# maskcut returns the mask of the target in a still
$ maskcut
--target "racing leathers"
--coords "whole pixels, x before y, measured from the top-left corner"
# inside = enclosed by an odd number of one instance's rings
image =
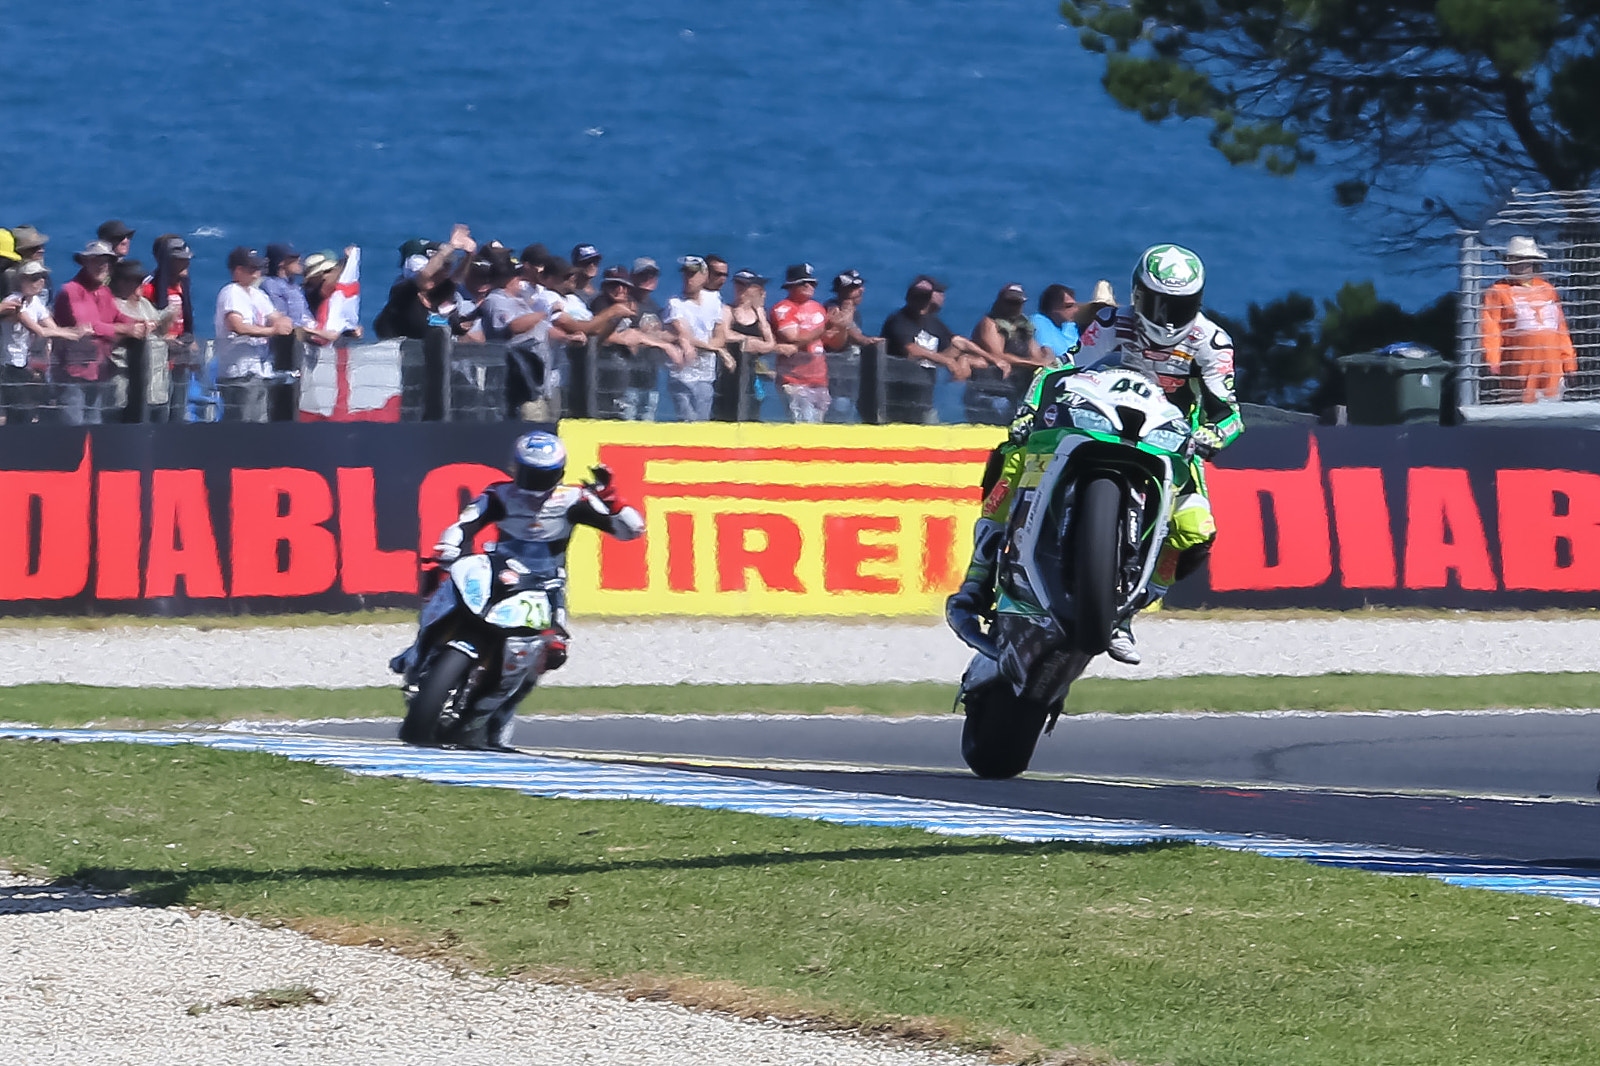
[[[1140,373],[1161,386],[1170,401],[1187,415],[1194,432],[1196,455],[1175,473],[1176,492],[1167,533],[1143,606],[1159,600],[1176,580],[1199,567],[1217,534],[1205,483],[1203,461],[1233,441],[1244,430],[1234,389],[1234,353],[1230,335],[1201,314],[1172,348],[1152,348],[1130,308],[1106,308],[1084,329],[1070,367],[1039,370],[1019,408],[1008,438],[992,452],[982,482],[983,503],[975,531],[972,558],[960,589],[947,600],[947,619],[954,630],[976,649],[988,653],[992,647],[977,622],[991,612],[994,602],[997,564],[1014,498],[1023,472],[1023,446],[1032,432],[1042,396],[1053,392],[1057,376],[1102,367],[1119,367]],[[1126,624],[1113,640],[1112,655],[1123,661],[1139,661]]]
[[[475,535],[490,524],[496,525],[498,549],[525,565],[531,573],[560,579],[560,586],[549,591],[554,631],[541,635],[546,645],[545,670],[556,669],[566,658],[566,623],[565,570],[567,547],[577,526],[588,526],[626,541],[643,535],[644,521],[638,510],[619,501],[608,470],[596,468],[596,484],[580,486],[560,485],[547,492],[528,491],[509,481],[492,484],[464,508],[457,521],[442,532],[432,552],[441,562],[451,563],[470,550]],[[534,655],[538,638],[511,638],[506,641],[500,687],[475,701],[477,711],[488,717],[487,736],[503,735],[515,707],[536,680]],[[445,580],[423,606],[416,642],[389,663],[392,669],[403,674],[408,688],[416,683],[429,628],[450,614],[456,598],[449,582]]]

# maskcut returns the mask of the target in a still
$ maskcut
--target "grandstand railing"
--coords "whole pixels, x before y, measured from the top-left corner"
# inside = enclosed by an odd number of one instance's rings
[[[262,384],[267,421],[500,421],[528,413],[515,401],[535,399],[535,418],[577,417],[625,420],[678,420],[667,390],[667,359],[659,349],[633,350],[591,342],[554,353],[548,362],[504,344],[460,342],[441,328],[425,339],[313,345],[292,336],[271,339]],[[183,422],[235,421],[243,414],[227,381],[219,381],[217,342],[186,337],[127,341],[115,346],[94,339],[59,343],[38,353],[27,373],[0,385],[0,409],[8,423]],[[935,367],[886,354],[882,344],[828,355],[829,422],[880,424],[935,421]],[[728,422],[791,421],[791,415],[777,381],[773,355],[753,355],[732,344],[733,368],[717,366],[711,418]],[[974,381],[966,387],[965,420],[1005,424],[1025,382],[1020,377],[1004,382]],[[69,367],[101,366],[104,380],[86,381],[71,375]]]

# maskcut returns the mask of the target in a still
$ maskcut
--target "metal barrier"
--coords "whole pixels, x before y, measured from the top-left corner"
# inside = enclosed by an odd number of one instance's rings
[[[28,368],[14,368],[0,384],[0,408],[7,423],[285,421],[490,422],[523,417],[545,422],[567,417],[646,421],[683,419],[666,391],[670,363],[665,352],[588,342],[543,356],[502,343],[468,343],[439,328],[426,338],[317,345],[292,335],[270,339],[260,377],[218,381],[218,343],[191,337],[129,340],[113,345],[101,340],[56,341]],[[935,367],[887,355],[881,344],[827,355],[830,422],[925,423],[933,420]],[[713,385],[711,420],[731,422],[790,421],[792,417],[771,356],[748,353],[731,344],[732,369],[720,363]],[[1004,423],[1003,403],[983,384],[966,405],[984,421]]]

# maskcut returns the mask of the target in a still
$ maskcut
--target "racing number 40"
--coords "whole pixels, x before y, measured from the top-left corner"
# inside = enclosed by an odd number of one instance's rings
[[[1141,398],[1147,399],[1151,397],[1152,391],[1146,383],[1129,378],[1120,378],[1111,387],[1109,391],[1114,393],[1131,391]]]

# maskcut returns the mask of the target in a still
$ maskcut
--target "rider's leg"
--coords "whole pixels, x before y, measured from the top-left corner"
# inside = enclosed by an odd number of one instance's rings
[[[1145,594],[1137,609],[1142,609],[1162,600],[1174,582],[1187,575],[1203,563],[1216,536],[1216,530],[1200,462],[1191,463],[1190,474],[1176,489],[1177,494],[1169,521],[1168,530]],[[1142,661],[1132,632],[1131,615],[1113,634],[1108,650],[1110,656],[1120,662],[1135,665]]]
[[[533,687],[536,680],[541,638],[507,638],[503,652],[499,683],[495,689],[474,701],[474,714],[471,721],[461,723],[455,739],[460,746],[477,749],[508,750],[516,707]]]
[[[418,661],[421,644],[428,627],[448,613],[454,602],[453,586],[446,580],[440,584],[426,601],[420,613],[418,633],[410,646],[389,660],[389,668],[392,672],[403,675],[405,684],[414,684],[416,671],[422,664]]]
[[[983,495],[981,515],[975,526],[973,550],[962,584],[946,601],[946,621],[962,640],[984,654],[995,657],[996,651],[991,639],[983,632],[981,621],[988,615],[994,604],[998,557],[1023,463],[1023,449],[1010,443],[1003,443],[991,452],[981,484]]]

